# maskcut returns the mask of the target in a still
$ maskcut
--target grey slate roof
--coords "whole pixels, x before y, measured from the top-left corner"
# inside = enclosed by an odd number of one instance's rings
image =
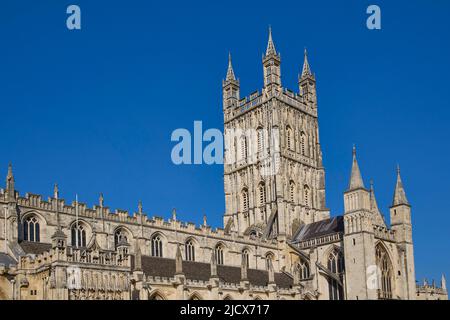
[[[328,219],[308,224],[301,225],[293,238],[292,243],[296,243],[298,242],[307,240],[322,236],[339,232],[343,232],[344,230],[343,216],[337,216]]]
[[[0,265],[4,265],[4,266],[8,267],[12,265],[16,265],[17,263],[13,258],[8,255],[4,253],[0,253]]]
[[[175,260],[173,259],[145,256],[142,256],[142,268],[144,273],[148,276],[173,277],[175,273]],[[209,281],[211,270],[210,264],[206,263],[187,261],[183,261],[182,264],[184,274],[187,279],[194,280]],[[217,270],[218,276],[220,280],[227,283],[238,284],[241,280],[241,271],[240,267],[218,265]],[[269,278],[268,272],[264,270],[249,269],[247,273],[248,279],[252,285],[261,286],[267,286]],[[292,278],[283,273],[275,273],[275,281],[278,286],[282,288],[288,288],[292,286]]]
[[[27,241],[23,241],[19,244],[23,251],[27,254],[40,254],[46,251],[50,250],[52,245],[47,243],[31,242]]]

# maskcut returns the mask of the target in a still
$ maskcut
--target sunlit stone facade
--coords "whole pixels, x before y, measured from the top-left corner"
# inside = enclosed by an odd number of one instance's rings
[[[406,197],[398,169],[389,226],[378,208],[373,187],[367,189],[364,185],[354,149],[349,185],[344,194],[344,214],[331,217],[325,202],[325,174],[319,137],[318,112],[315,75],[311,71],[306,52],[296,92],[283,88],[281,80],[281,61],[270,32],[266,53],[263,57],[264,87],[245,98],[240,99],[240,85],[234,74],[230,56],[226,77],[223,83],[224,130],[240,129],[242,133],[226,140],[224,153],[229,160],[224,166],[225,201],[224,228],[212,229],[205,220],[201,226],[178,221],[175,209],[170,220],[147,216],[140,202],[135,213],[119,210],[112,212],[104,203],[103,195],[92,209],[77,200],[69,203],[60,198],[57,186],[52,197],[46,200],[38,195],[28,193],[23,196],[16,190],[12,166],[8,170],[5,187],[0,191],[0,299],[236,299],[278,299],[295,300],[318,299],[448,299],[444,276],[439,288],[433,283],[416,286],[410,205]]]

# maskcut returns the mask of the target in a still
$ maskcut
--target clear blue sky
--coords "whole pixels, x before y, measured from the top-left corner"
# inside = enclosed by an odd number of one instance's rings
[[[403,181],[412,207],[417,279],[439,277],[443,271],[450,277],[450,215],[448,201],[450,197],[449,100],[450,49],[448,16],[450,9],[450,1],[298,1],[178,1],[100,1],[2,0],[0,6],[0,97],[2,142],[0,161],[1,172],[6,175],[8,161],[13,161],[17,188],[21,193],[30,192],[50,196],[54,182],[59,182],[61,194],[67,201],[72,201],[78,192],[80,200],[92,205],[96,203],[100,192],[104,193],[106,205],[134,211],[140,198],[147,214],[169,217],[171,208],[176,207],[181,219],[200,223],[205,212],[213,226],[221,226],[224,203],[222,169],[220,165],[174,166],[170,159],[171,147],[170,134],[176,127],[192,129],[194,120],[202,120],[204,128],[222,128],[221,81],[225,75],[228,51],[232,52],[235,71],[241,82],[241,92],[246,95],[262,86],[261,56],[266,46],[268,24],[272,25],[275,43],[282,56],[282,81],[284,86],[296,90],[298,73],[302,65],[304,47],[308,48],[311,66],[317,77],[320,132],[326,170],[327,203],[335,216],[343,211],[342,193],[347,185],[351,162],[351,145],[357,144],[360,167],[367,186],[370,178],[374,179],[377,198],[384,214],[388,214],[395,181],[395,165],[401,164]],[[367,5],[379,4],[382,11],[382,31],[369,31],[365,26]],[[79,4],[82,12],[82,31],[69,31],[66,27],[66,9],[69,4]]]

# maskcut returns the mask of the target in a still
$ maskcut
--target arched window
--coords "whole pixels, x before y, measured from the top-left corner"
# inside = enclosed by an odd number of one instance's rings
[[[342,253],[336,248],[329,254],[327,265],[328,269],[337,277],[342,281],[343,278],[344,264]],[[339,282],[335,279],[330,277],[328,278],[329,294],[329,300],[343,300],[343,289]]]
[[[23,238],[25,241],[36,242],[40,242],[40,225],[38,219],[34,216],[28,216],[23,222]]]
[[[246,159],[247,157],[247,138],[244,136],[242,136],[240,140],[241,148],[241,159]]]
[[[116,230],[114,235],[115,247],[122,241],[124,241],[128,243],[128,232],[125,230],[121,228],[120,228]]]
[[[304,205],[309,207],[310,205],[310,187],[309,189],[308,185],[304,185]]]
[[[245,263],[247,268],[249,268],[250,264],[249,263],[249,259],[250,253],[248,249],[246,249],[242,251],[242,258],[244,262]]]
[[[310,272],[309,263],[305,261],[301,260],[297,266],[299,274],[299,279],[301,280],[308,279],[310,276]]]
[[[190,296],[189,300],[203,300],[199,294],[198,293],[194,293]]]
[[[293,138],[292,129],[288,126],[287,125],[286,132],[286,141],[287,147],[289,150],[293,150]]]
[[[154,236],[153,237],[151,240],[151,244],[152,248],[151,253],[153,257],[163,257],[163,249],[161,236],[158,234]]]
[[[378,290],[380,299],[392,299],[393,294],[392,285],[393,281],[392,278],[393,274],[392,267],[388,254],[382,245],[378,244],[376,248],[376,263],[379,270],[379,286]]]
[[[149,300],[165,300],[163,296],[160,293],[156,292],[152,294],[151,293]]]
[[[300,138],[301,146],[301,153],[304,157],[306,154],[306,136],[304,132],[301,132]]]
[[[257,144],[258,152],[263,152],[264,150],[264,132],[262,128],[258,128],[257,131]]]
[[[193,241],[192,240],[188,240],[185,244],[185,256],[187,261],[195,261],[195,246]]]
[[[248,193],[247,189],[244,189],[242,192],[241,199],[242,197],[242,211],[248,211],[249,204],[248,201]]]
[[[272,253],[268,253],[266,256],[265,261],[266,270],[269,270],[270,268],[271,263],[273,266],[273,263],[274,257]]]
[[[290,202],[294,203],[295,199],[296,187],[294,182],[292,181],[290,181],[289,188],[289,196]]]
[[[223,246],[224,245],[218,244],[215,249],[216,264],[217,263],[219,265],[223,265],[224,263],[224,251]]]
[[[266,202],[266,192],[265,185],[264,183],[260,183],[259,188],[259,200],[260,206],[264,206]]]
[[[77,247],[86,247],[86,228],[82,223],[78,222],[79,223],[74,223],[71,228],[71,240],[72,246]]]

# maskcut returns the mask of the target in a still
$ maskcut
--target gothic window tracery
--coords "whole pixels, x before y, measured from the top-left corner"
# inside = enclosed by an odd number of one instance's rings
[[[77,247],[86,247],[86,228],[82,223],[78,222],[72,225],[71,230],[71,240],[72,246]]]
[[[29,216],[24,220],[23,225],[23,238],[25,241],[36,242],[40,242],[40,225],[38,219],[34,216]]]
[[[380,299],[392,299],[393,295],[392,290],[392,286],[393,282],[392,277],[393,276],[392,265],[387,252],[382,245],[378,244],[376,248],[376,263],[378,268],[379,274],[379,286],[378,290]]]
[[[335,247],[330,253],[328,257],[327,266],[328,270],[331,272],[342,281],[343,277],[344,267],[344,263],[343,256],[340,250]],[[344,298],[343,293],[343,289],[340,283],[335,279],[329,276],[328,280],[329,294],[329,300],[343,300]]]
[[[115,247],[122,241],[129,243],[128,242],[128,232],[122,228],[120,228],[116,230],[114,236]]]
[[[185,256],[187,261],[195,261],[195,246],[193,240],[188,240],[185,245]]]
[[[223,265],[224,263],[224,249],[222,244],[218,244],[215,249],[215,253],[216,263],[219,265]]]
[[[163,245],[161,237],[158,233],[157,235],[153,236],[151,240],[151,253],[153,257],[163,257]]]
[[[310,276],[310,270],[309,263],[306,261],[302,260],[298,263],[297,268],[297,269],[299,273],[299,279],[301,280],[308,279]]]

